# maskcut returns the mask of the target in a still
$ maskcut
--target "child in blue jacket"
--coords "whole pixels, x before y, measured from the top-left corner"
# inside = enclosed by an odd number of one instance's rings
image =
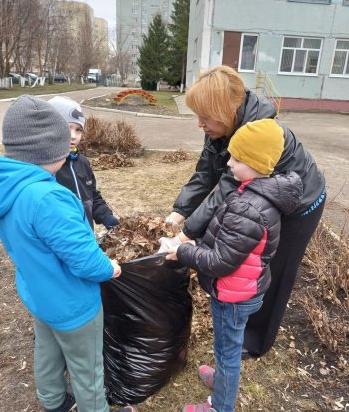
[[[16,269],[16,284],[18,293],[22,301],[34,318],[35,341],[34,368],[37,395],[45,411],[68,412],[77,404],[79,412],[109,412],[104,392],[103,349],[103,315],[99,283],[121,275],[121,270],[116,261],[110,261],[98,246],[85,214],[81,203],[73,193],[56,182],[55,174],[64,163],[70,149],[70,132],[67,123],[51,105],[35,97],[22,96],[10,106],[3,120],[3,141],[5,156],[0,157],[0,238]],[[64,373],[67,368],[70,375],[74,396],[67,394]],[[121,411],[133,411],[128,406]]]

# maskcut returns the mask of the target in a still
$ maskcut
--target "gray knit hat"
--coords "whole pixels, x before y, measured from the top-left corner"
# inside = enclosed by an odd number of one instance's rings
[[[62,115],[62,117],[69,123],[76,123],[84,127],[85,122],[85,118],[81,108],[79,104],[75,101],[67,97],[61,96],[57,96],[47,101]]]
[[[10,106],[5,115],[3,122],[3,143],[5,150],[5,156],[25,162],[37,164],[52,164],[67,157],[70,150],[70,142],[71,138],[69,128],[66,122],[58,112],[47,102],[36,97],[24,95],[19,98]]]

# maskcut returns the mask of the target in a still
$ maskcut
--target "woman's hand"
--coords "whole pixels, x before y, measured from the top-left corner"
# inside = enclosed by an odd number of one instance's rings
[[[181,224],[184,222],[185,219],[186,218],[177,212],[172,212],[171,214],[166,217],[165,222],[166,224],[170,225],[175,232],[179,231],[180,229]]]
[[[118,278],[121,274],[121,268],[117,261],[117,260],[113,259],[115,260],[111,260],[111,263],[114,269],[113,276],[112,274],[112,279],[114,278]]]

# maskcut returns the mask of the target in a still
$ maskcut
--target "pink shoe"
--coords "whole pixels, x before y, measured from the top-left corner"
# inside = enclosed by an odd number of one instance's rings
[[[207,365],[201,365],[198,369],[198,373],[199,377],[203,382],[205,385],[211,389],[213,388],[214,380],[214,374],[215,370],[211,367]]]
[[[183,410],[183,412],[216,412],[216,410],[207,402],[199,404],[190,404],[185,406]]]

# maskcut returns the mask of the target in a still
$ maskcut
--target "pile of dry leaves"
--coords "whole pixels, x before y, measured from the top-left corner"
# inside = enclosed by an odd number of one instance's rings
[[[130,167],[134,166],[134,161],[126,156],[127,155],[120,153],[116,152],[113,154],[102,154],[97,157],[92,159],[91,162],[92,168],[95,170],[106,170],[121,167]]]
[[[182,149],[179,149],[179,150],[169,153],[165,154],[162,158],[162,162],[165,163],[178,163],[182,161],[184,161],[191,160],[191,156]]]
[[[125,218],[121,218],[119,227],[108,233],[104,238],[101,246],[111,258],[115,258],[122,263],[136,258],[153,254],[159,249],[159,238],[165,236],[173,236],[173,232],[165,225],[164,218],[140,214],[140,215]]]

